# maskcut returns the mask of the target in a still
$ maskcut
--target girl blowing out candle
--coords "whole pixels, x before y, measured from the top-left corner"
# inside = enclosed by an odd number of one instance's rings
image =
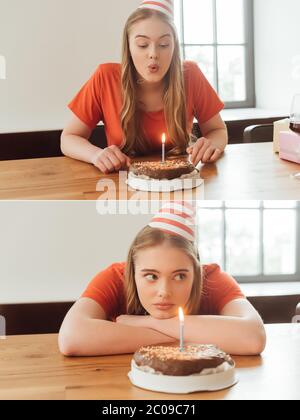
[[[215,344],[228,354],[253,355],[261,353],[265,346],[265,333],[263,323],[259,315],[246,299],[235,280],[228,274],[222,271],[218,265],[201,265],[198,254],[195,232],[194,208],[188,203],[171,202],[163,205],[160,211],[136,237],[130,247],[126,263],[115,263],[98,274],[91,282],[80,298],[69,311],[64,320],[59,333],[59,346],[62,353],[67,356],[86,356],[131,353],[143,346],[161,344],[172,344],[180,340],[180,332],[178,326],[178,307],[184,309],[184,343]]]
[[[61,150],[67,156],[93,164],[102,172],[108,173],[125,169],[130,165],[130,157],[136,155],[148,155],[161,152],[161,134],[166,132],[166,151],[175,154],[190,154],[191,161],[196,165],[200,162],[214,162],[221,156],[228,142],[227,129],[219,114],[224,105],[196,63],[191,61],[181,62],[179,41],[173,17],[173,0],[162,0],[155,2],[143,1],[141,5],[128,19],[124,28],[121,63],[107,63],[101,64],[69,105],[72,115],[61,136]],[[101,120],[104,124],[108,147],[103,149],[89,142],[92,132]],[[189,147],[189,141],[195,117],[198,121],[203,137],[199,138],[193,146]]]

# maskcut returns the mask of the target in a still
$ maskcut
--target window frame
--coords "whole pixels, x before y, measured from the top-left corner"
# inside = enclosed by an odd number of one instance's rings
[[[297,256],[300,256],[300,202],[297,200],[295,208],[277,207],[274,210],[292,210],[296,212],[296,246],[295,250],[296,258],[296,272],[293,274],[286,274],[270,275],[266,274],[252,275],[244,275],[242,276],[234,275],[235,279],[241,284],[246,283],[252,283],[256,284],[261,283],[277,283],[300,282],[300,258]],[[226,223],[225,214],[226,210],[259,210],[260,214],[260,229],[259,255],[262,272],[264,268],[264,252],[262,238],[263,240],[263,216],[265,210],[272,210],[274,209],[264,207],[264,201],[260,201],[260,206],[256,208],[250,207],[227,207],[224,200],[221,207],[214,207],[202,205],[197,208],[197,216],[202,209],[209,210],[218,210],[222,211],[222,266],[226,271]],[[200,250],[200,256],[201,254],[201,248]]]
[[[245,70],[246,92],[246,97],[245,101],[231,101],[224,102],[225,106],[225,109],[248,108],[254,108],[256,105],[255,84],[254,41],[254,4],[253,0],[243,0],[244,5],[245,37],[245,42],[241,44],[222,44],[217,42],[217,0],[211,0],[213,5],[213,34],[214,38],[212,44],[185,44],[184,21],[184,11],[183,0],[179,0],[180,30],[181,36],[180,43],[181,53],[184,61],[186,59],[185,52],[185,47],[194,46],[210,46],[214,48],[214,81],[218,94],[219,92],[219,86],[218,57],[218,46],[243,46],[245,53]]]

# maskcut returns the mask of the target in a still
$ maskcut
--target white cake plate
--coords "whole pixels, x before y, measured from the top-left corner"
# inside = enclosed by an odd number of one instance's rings
[[[131,370],[128,374],[129,378],[133,385],[148,390],[157,392],[177,394],[187,394],[197,392],[207,392],[223,390],[233,386],[238,382],[236,375],[235,366],[223,372],[213,374],[203,375],[177,376],[171,376],[161,375],[144,372],[134,366],[133,361],[131,365]]]
[[[180,179],[180,178],[169,180],[144,179],[137,177],[130,173],[129,173],[127,182],[128,186],[136,190],[148,192],[171,192],[183,190],[191,190],[196,188],[202,185],[204,181],[199,175],[196,177]]]

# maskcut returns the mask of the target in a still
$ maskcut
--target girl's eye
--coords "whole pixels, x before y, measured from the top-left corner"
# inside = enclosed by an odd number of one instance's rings
[[[186,278],[186,274],[182,273],[180,273],[181,274],[178,274],[175,276],[175,280],[180,281],[184,280]]]
[[[148,45],[138,45],[139,48],[143,48],[144,49],[148,47]],[[170,46],[168,45],[160,45],[161,48],[167,48]]]
[[[147,274],[146,273],[145,278],[150,281],[154,281],[157,280],[157,275],[153,274]]]

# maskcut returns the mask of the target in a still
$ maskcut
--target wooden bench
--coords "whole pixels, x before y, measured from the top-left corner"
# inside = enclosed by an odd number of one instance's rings
[[[57,333],[66,314],[74,302],[55,302],[52,303],[15,304],[0,305],[0,315],[4,317],[6,321],[6,335],[38,334]],[[279,323],[290,323],[295,314],[295,306],[300,316],[300,304],[296,306],[300,301],[300,293],[299,295],[279,296],[260,296],[250,297],[249,300],[260,314],[266,324]]]

